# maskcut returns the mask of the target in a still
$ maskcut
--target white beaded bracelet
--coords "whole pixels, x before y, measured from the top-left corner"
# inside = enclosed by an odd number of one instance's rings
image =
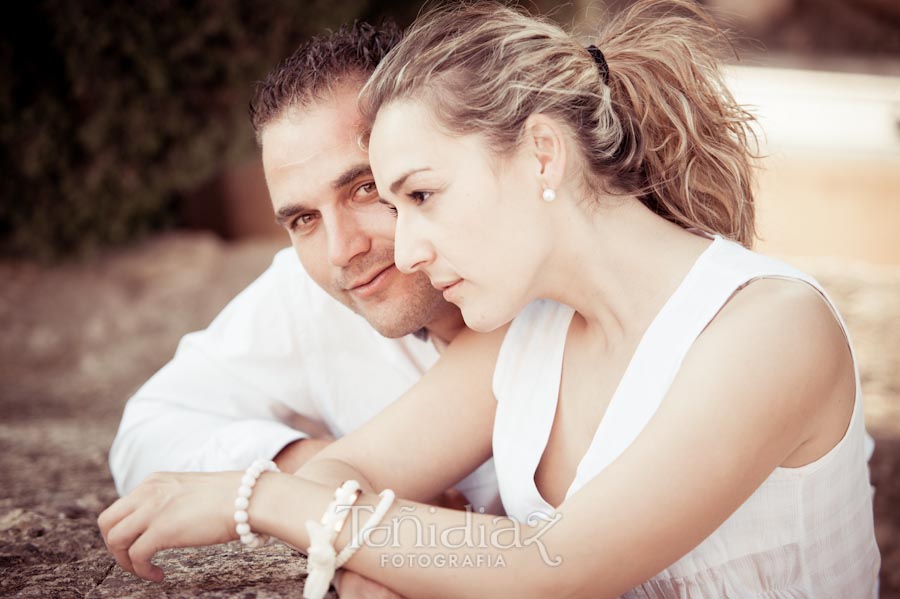
[[[350,508],[360,497],[360,484],[354,480],[347,480],[335,491],[334,500],[329,503],[319,523],[310,519],[305,524],[310,537],[310,543],[307,553],[307,568],[308,574],[305,582],[303,595],[305,599],[321,599],[325,595],[334,576],[336,568],[335,564],[336,556],[334,542],[350,512]]]
[[[380,500],[373,513],[351,541],[340,552],[337,556],[335,564],[336,568],[342,567],[364,543],[366,534],[373,528],[378,525],[392,505],[395,499],[395,493],[389,489],[385,489],[379,494]]]
[[[256,548],[268,542],[268,536],[252,532],[249,522],[249,516],[248,511],[250,498],[257,480],[263,472],[279,472],[280,470],[274,462],[269,460],[256,460],[248,468],[241,480],[241,484],[237,492],[237,496],[234,503],[235,507],[234,519],[236,523],[236,531],[240,538],[242,544],[251,548]]]

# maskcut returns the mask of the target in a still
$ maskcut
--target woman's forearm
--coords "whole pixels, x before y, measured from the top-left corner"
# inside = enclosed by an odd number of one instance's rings
[[[329,487],[336,488],[344,481],[352,479],[359,481],[362,491],[372,491],[376,490],[363,473],[352,465],[344,461],[332,458],[322,458],[317,456],[313,458],[302,467],[296,471],[295,476]]]
[[[568,578],[560,547],[553,547],[553,529],[558,521],[549,520],[532,527],[507,518],[440,508],[398,499],[366,542],[345,566],[406,596],[423,597],[482,597],[486,596],[545,597],[549,594],[560,594],[561,589],[549,587],[550,582]],[[308,519],[318,520],[333,496],[334,488],[292,475],[264,475],[257,485],[250,508],[250,520],[257,531],[274,536],[295,547],[306,550],[309,544],[305,523]],[[350,515],[335,546],[339,550],[348,544],[372,513],[379,499],[378,495],[369,492],[362,494]]]

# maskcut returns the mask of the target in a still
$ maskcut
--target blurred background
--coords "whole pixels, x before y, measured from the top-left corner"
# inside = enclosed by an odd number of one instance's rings
[[[91,520],[113,497],[105,456],[129,393],[170,358],[181,334],[205,326],[230,298],[258,274],[288,238],[275,226],[246,111],[255,82],[308,36],[357,18],[410,23],[422,2],[238,0],[112,2],[39,0],[7,6],[0,24],[0,328],[0,565],[5,570],[0,593],[94,593],[108,565]],[[883,553],[882,596],[900,597],[900,243],[900,4],[894,0],[707,0],[703,3],[733,36],[737,55],[726,57],[727,76],[735,95],[759,117],[764,152],[758,182],[759,250],[787,260],[819,277],[846,316],[862,367],[867,424],[878,444],[872,465],[879,544]],[[576,0],[566,4],[536,0],[525,4],[589,38],[591,26],[629,3]],[[87,548],[77,576],[59,566]]]
[[[356,18],[377,19],[389,16],[406,25],[422,3],[354,0],[307,2],[288,1],[118,2],[41,0],[14,5],[3,20],[0,45],[2,173],[0,200],[0,250],[4,255],[44,260],[77,257],[173,228],[208,229],[229,240],[277,233],[268,210],[266,192],[246,115],[253,86],[276,61],[290,53],[305,36]],[[729,71],[736,95],[758,113],[767,140],[760,190],[761,249],[794,253],[853,257],[880,264],[900,264],[898,185],[900,145],[900,7],[892,0],[709,0],[704,2],[732,33],[739,56],[725,58],[737,66]],[[588,36],[591,24],[628,3],[582,0],[565,4],[535,1],[536,8]]]

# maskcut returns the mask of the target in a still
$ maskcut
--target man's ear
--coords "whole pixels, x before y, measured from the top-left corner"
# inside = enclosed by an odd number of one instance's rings
[[[538,113],[528,117],[525,124],[525,138],[527,151],[533,154],[538,170],[537,174],[543,185],[554,189],[558,189],[563,178],[567,158],[565,139],[563,135],[563,130],[558,121],[546,115]]]

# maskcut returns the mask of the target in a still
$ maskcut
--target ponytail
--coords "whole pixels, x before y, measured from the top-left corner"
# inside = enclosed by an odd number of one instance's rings
[[[647,206],[665,218],[680,225],[722,235],[750,247],[755,236],[751,142],[756,142],[751,126],[754,117],[738,105],[723,82],[716,53],[716,41],[726,42],[724,35],[695,3],[682,0],[664,2],[640,1],[614,19],[604,29],[597,41],[609,64],[612,108],[626,132],[615,155],[594,161],[598,170],[639,184],[632,189]]]

